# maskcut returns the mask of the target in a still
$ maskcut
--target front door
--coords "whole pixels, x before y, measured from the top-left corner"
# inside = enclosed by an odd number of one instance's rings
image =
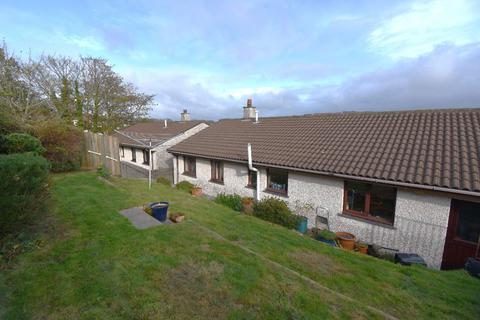
[[[480,203],[456,200],[454,199],[452,202],[446,239],[442,264],[442,269],[447,269],[462,268],[465,264],[467,258],[475,256],[477,249],[480,233]]]

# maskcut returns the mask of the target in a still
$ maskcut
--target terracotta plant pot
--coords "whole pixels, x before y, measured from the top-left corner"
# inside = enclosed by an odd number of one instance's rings
[[[253,212],[253,208],[254,204],[253,199],[249,198],[246,198],[242,199],[242,204],[243,208],[242,209],[243,213],[248,214],[246,215],[251,215]]]
[[[183,214],[179,213],[174,213],[170,216],[170,220],[176,223],[178,223],[182,222],[185,218],[185,216]]]
[[[354,250],[355,246],[356,238],[353,234],[346,232],[336,232],[337,238],[339,240],[341,247],[347,250]]]
[[[198,187],[194,187],[191,191],[191,194],[194,196],[201,196],[203,192],[202,193],[202,188]]]
[[[368,254],[368,245],[362,244],[360,245],[358,245],[358,252],[362,253],[363,254]]]

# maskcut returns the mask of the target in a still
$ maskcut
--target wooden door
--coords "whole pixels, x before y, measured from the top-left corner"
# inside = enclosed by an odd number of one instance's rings
[[[452,200],[451,208],[442,264],[442,269],[448,269],[463,268],[468,257],[472,257],[475,256],[480,234],[480,203],[456,200]]]

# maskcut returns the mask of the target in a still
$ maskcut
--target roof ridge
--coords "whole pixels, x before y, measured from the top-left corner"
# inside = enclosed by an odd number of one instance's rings
[[[476,111],[480,111],[480,107],[462,108],[446,107],[448,108],[437,108],[431,109],[427,108],[421,109],[394,110],[371,111],[365,110],[367,111],[349,111],[327,112],[321,112],[297,115],[270,116],[263,117],[259,117],[259,119],[275,119],[296,118],[317,117],[321,116],[336,115],[361,115],[384,114],[413,113],[434,113],[457,112]],[[218,120],[218,122],[223,121],[243,120],[244,121],[252,121],[255,119],[233,118],[223,118]]]

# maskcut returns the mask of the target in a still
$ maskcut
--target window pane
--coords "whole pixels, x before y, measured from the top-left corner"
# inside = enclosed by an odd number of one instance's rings
[[[248,178],[248,186],[255,187],[256,187],[256,184],[257,180],[256,175],[257,173],[253,171],[250,171],[249,169],[248,175],[249,173]]]
[[[359,183],[347,182],[346,186],[347,190],[347,209],[360,212],[365,212],[365,205],[367,185]]]
[[[219,181],[223,181],[223,163],[220,161],[212,160],[211,163],[212,171],[211,169],[212,175],[211,179],[214,180]]]
[[[277,191],[283,192],[287,192],[288,188],[288,172],[284,170],[274,169],[269,169],[268,174],[268,182],[269,180],[268,188]]]
[[[462,203],[459,209],[459,215],[457,227],[457,237],[463,240],[476,243],[478,242],[480,234],[480,204],[463,202]]]
[[[369,215],[389,223],[393,223],[394,219],[395,210],[396,194],[396,189],[390,187],[375,185],[373,185],[371,191],[370,209]]]

